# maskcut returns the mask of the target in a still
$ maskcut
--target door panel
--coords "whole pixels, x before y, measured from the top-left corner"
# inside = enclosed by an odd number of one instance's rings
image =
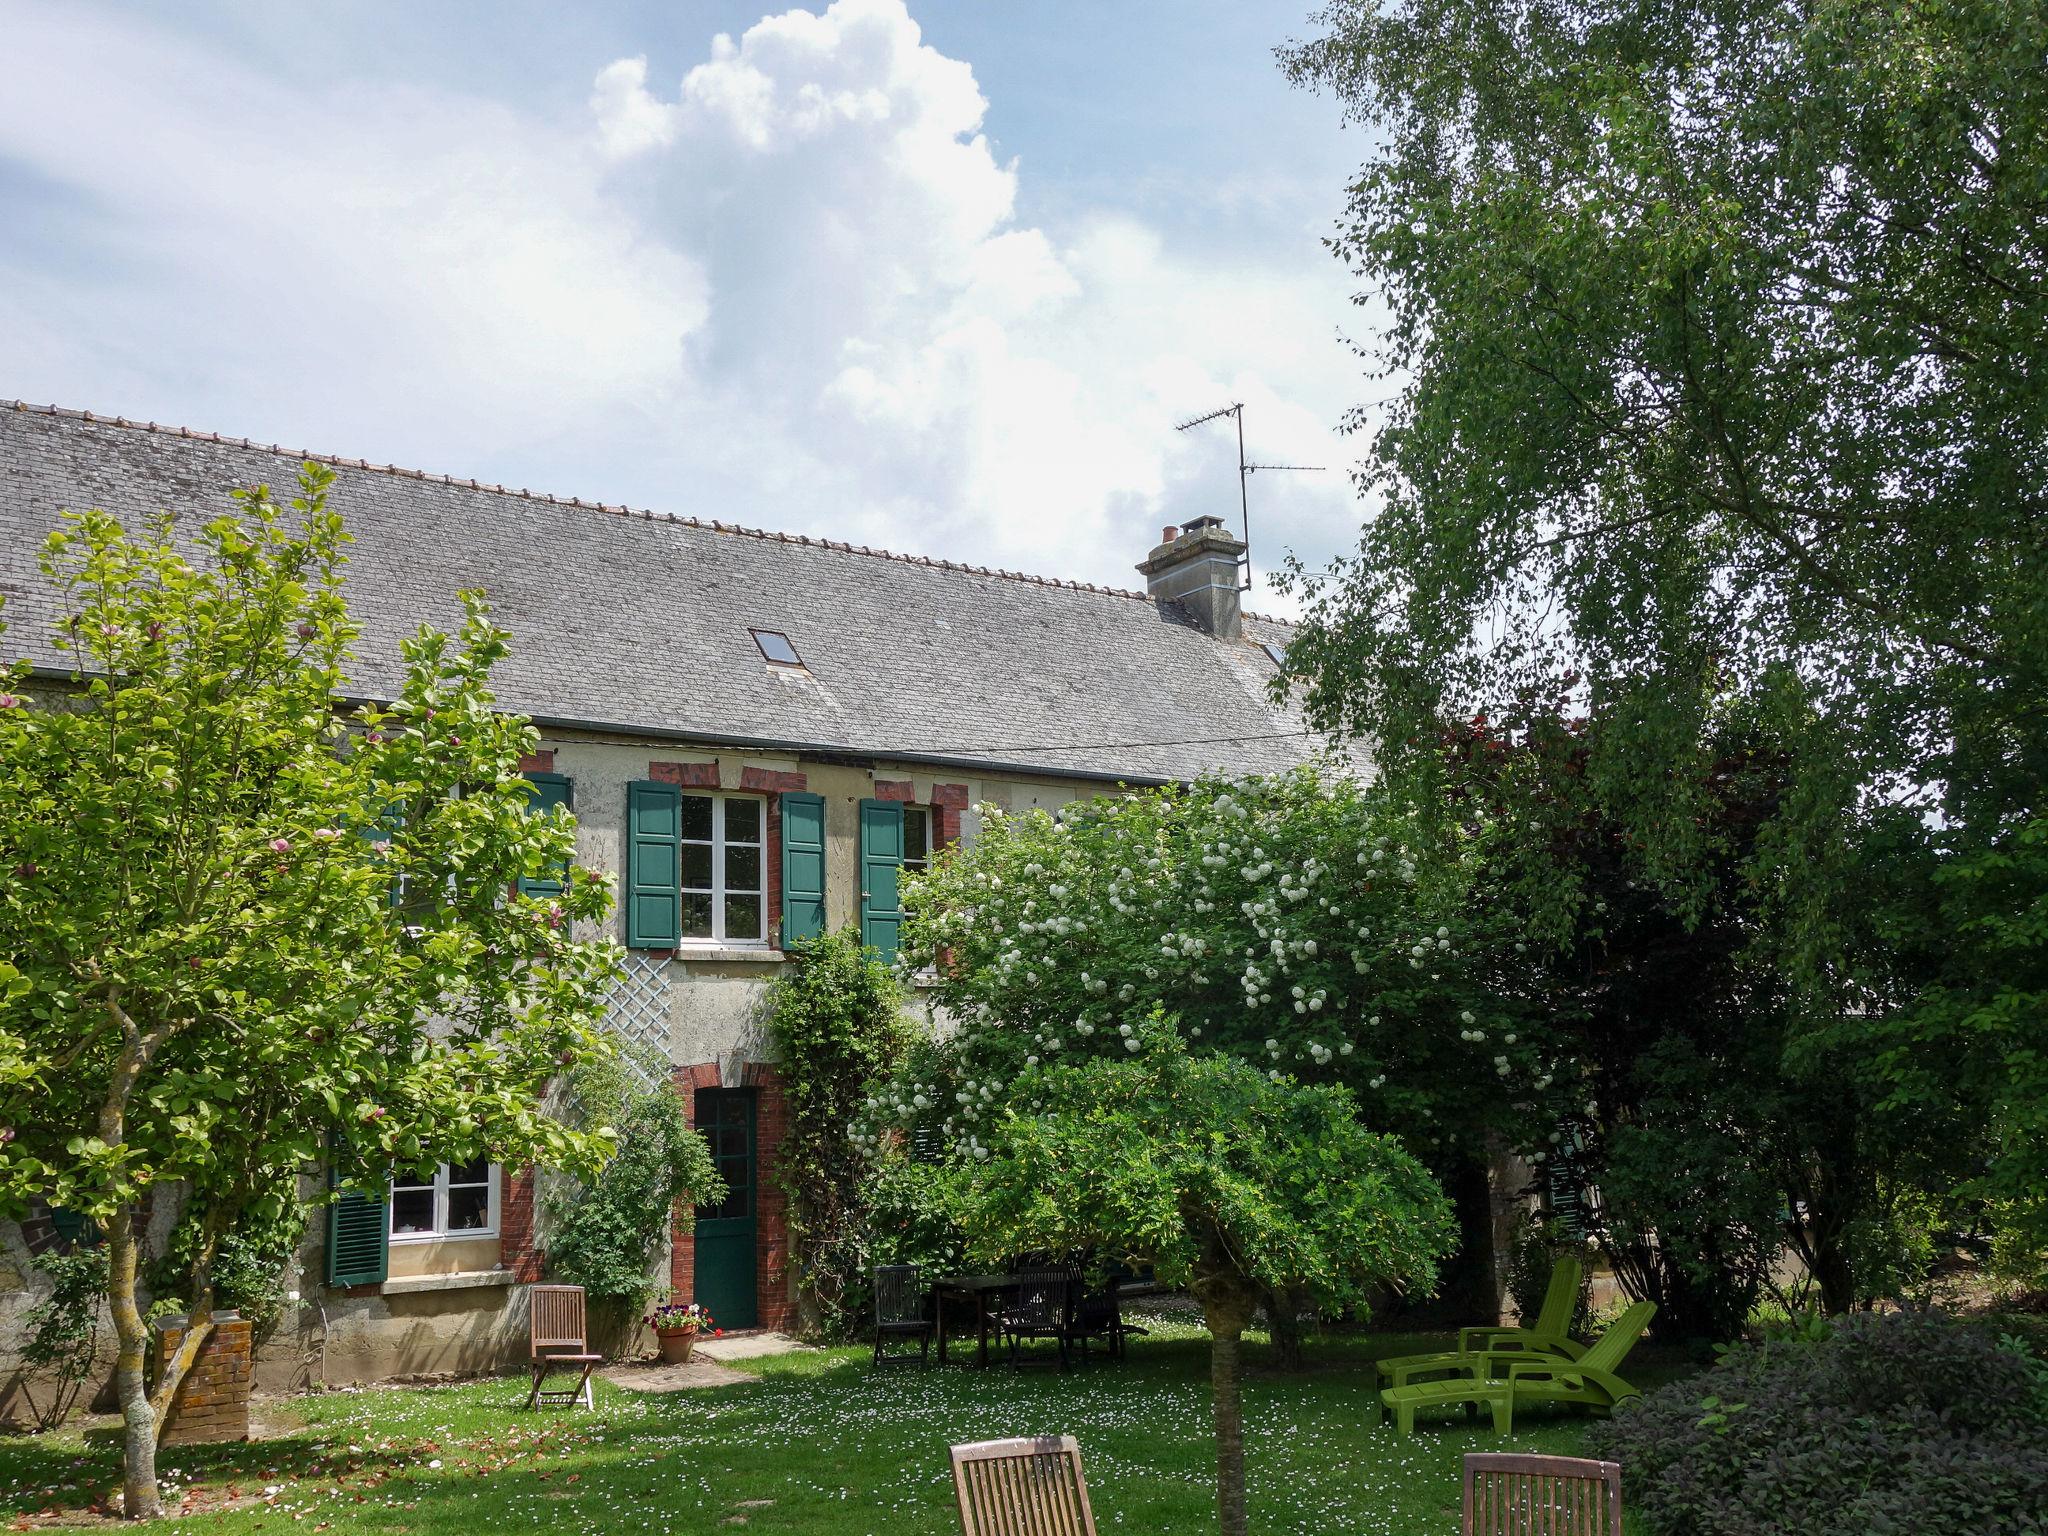
[[[703,1089],[695,1096],[695,1124],[708,1143],[716,1168],[728,1185],[728,1194],[717,1206],[698,1206],[695,1225],[695,1299],[710,1311],[717,1327],[731,1330],[759,1325],[756,1286],[756,1186],[758,1165],[755,1130],[756,1093],[752,1090]]]

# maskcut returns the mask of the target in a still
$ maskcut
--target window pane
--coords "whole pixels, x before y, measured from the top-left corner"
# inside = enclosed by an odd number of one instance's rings
[[[682,885],[687,888],[709,890],[712,884],[713,850],[710,844],[685,844],[682,849]]]
[[[712,895],[708,894],[685,894],[682,899],[681,932],[683,937],[706,938],[712,937]]]
[[[683,795],[681,799],[681,836],[685,839],[698,839],[708,841],[712,838],[712,797],[700,795]]]
[[[482,1158],[463,1165],[449,1165],[448,1182],[450,1186],[487,1183],[490,1165],[488,1158]]]
[[[434,1190],[430,1187],[394,1188],[391,1204],[391,1230],[394,1235],[430,1233],[434,1230]]]
[[[758,846],[730,846],[726,851],[725,884],[728,891],[736,893],[752,893],[761,891],[762,851]]]
[[[725,837],[729,842],[761,842],[761,824],[762,802],[756,799],[734,798],[723,801]]]
[[[929,812],[926,808],[906,806],[904,810],[904,835],[905,841],[904,864],[914,867],[924,867],[928,860],[930,844],[929,829]]]
[[[802,665],[801,660],[789,638],[780,632],[755,630],[753,634],[760,649],[767,660],[787,665]]]
[[[469,1185],[460,1187],[451,1187],[448,1194],[448,1216],[447,1231],[454,1232],[485,1229],[489,1224],[488,1187],[481,1185]]]
[[[728,897],[725,904],[725,937],[730,940],[757,940],[761,938],[761,898],[757,895]]]

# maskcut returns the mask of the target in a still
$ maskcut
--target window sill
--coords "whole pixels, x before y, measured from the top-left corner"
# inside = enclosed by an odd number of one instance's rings
[[[459,1272],[387,1278],[381,1290],[385,1296],[511,1286],[516,1283],[516,1277],[511,1269],[500,1268],[486,1271]]]
[[[494,1225],[488,1229],[464,1229],[448,1231],[397,1233],[390,1234],[388,1240],[392,1246],[408,1246],[438,1243],[499,1239],[498,1228]]]
[[[708,944],[682,946],[673,951],[674,958],[680,961],[709,961],[725,963],[781,964],[787,957],[783,951],[769,947],[735,946]]]

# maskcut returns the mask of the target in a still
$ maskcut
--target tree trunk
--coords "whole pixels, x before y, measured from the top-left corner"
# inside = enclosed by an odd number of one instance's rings
[[[109,1262],[108,1298],[118,1341],[116,1383],[123,1418],[124,1476],[123,1514],[129,1519],[155,1519],[163,1514],[155,1469],[157,1415],[150,1401],[146,1376],[147,1329],[136,1299],[138,1248],[133,1201],[119,1200],[105,1220]],[[104,1003],[109,1016],[121,1031],[123,1045],[99,1117],[99,1140],[110,1149],[120,1149],[126,1142],[125,1108],[149,1061],[171,1031],[161,1026],[145,1034],[122,1006],[119,984],[110,987]]]
[[[1247,1525],[1241,1392],[1242,1370],[1241,1338],[1258,1302],[1258,1293],[1236,1273],[1198,1274],[1192,1290],[1204,1309],[1205,1321],[1212,1335],[1211,1373],[1213,1418],[1217,1458],[1217,1491],[1221,1536],[1247,1536]]]
[[[130,1519],[156,1519],[163,1514],[155,1470],[157,1416],[150,1402],[145,1364],[148,1333],[136,1300],[137,1248],[132,1208],[121,1207],[106,1222],[109,1269],[109,1299],[118,1342],[116,1380],[123,1421],[123,1514]]]
[[[1301,1369],[1303,1362],[1301,1314],[1303,1310],[1301,1300],[1291,1287],[1276,1287],[1266,1292],[1263,1303],[1268,1319],[1274,1363],[1278,1368],[1291,1371]]]
[[[224,1220],[217,1206],[205,1212],[200,1245],[190,1272],[190,1300],[186,1325],[177,1350],[162,1363],[158,1380],[150,1395],[150,1407],[155,1419],[155,1436],[159,1441],[169,1422],[170,1408],[178,1390],[214,1329],[212,1267]]]

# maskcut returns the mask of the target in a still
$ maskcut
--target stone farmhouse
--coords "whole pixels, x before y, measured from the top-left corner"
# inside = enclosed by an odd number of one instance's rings
[[[795,1317],[781,1199],[771,1179],[783,1120],[777,1070],[760,1049],[757,1011],[792,936],[854,924],[876,950],[893,953],[901,920],[897,876],[977,829],[977,806],[1054,808],[1120,787],[1285,769],[1317,751],[1300,718],[1268,692],[1289,628],[1239,611],[1239,541],[1214,517],[1166,531],[1139,563],[1144,590],[1118,590],[519,490],[319,454],[338,473],[331,498],[353,535],[347,589],[362,632],[354,692],[389,698],[398,675],[398,641],[422,623],[454,627],[459,588],[484,588],[514,640],[495,682],[503,707],[532,716],[542,741],[526,767],[542,798],[574,808],[583,863],[615,874],[628,973],[610,1009],[618,1033],[664,1050],[733,1191],[720,1207],[677,1212],[669,1262],[674,1291],[705,1301],[727,1326],[786,1327]],[[258,1363],[258,1378],[278,1387],[307,1380],[317,1357],[328,1382],[495,1368],[525,1357],[523,1284],[542,1275],[532,1171],[478,1164],[333,1207],[308,1237],[300,1301]],[[210,434],[0,401],[0,585],[8,626],[0,650],[61,676],[36,551],[64,508],[102,507],[129,522],[165,508],[189,517],[222,509],[231,488],[261,483],[287,493],[306,454]],[[0,1227],[0,1415],[33,1251],[64,1238],[60,1212]]]

